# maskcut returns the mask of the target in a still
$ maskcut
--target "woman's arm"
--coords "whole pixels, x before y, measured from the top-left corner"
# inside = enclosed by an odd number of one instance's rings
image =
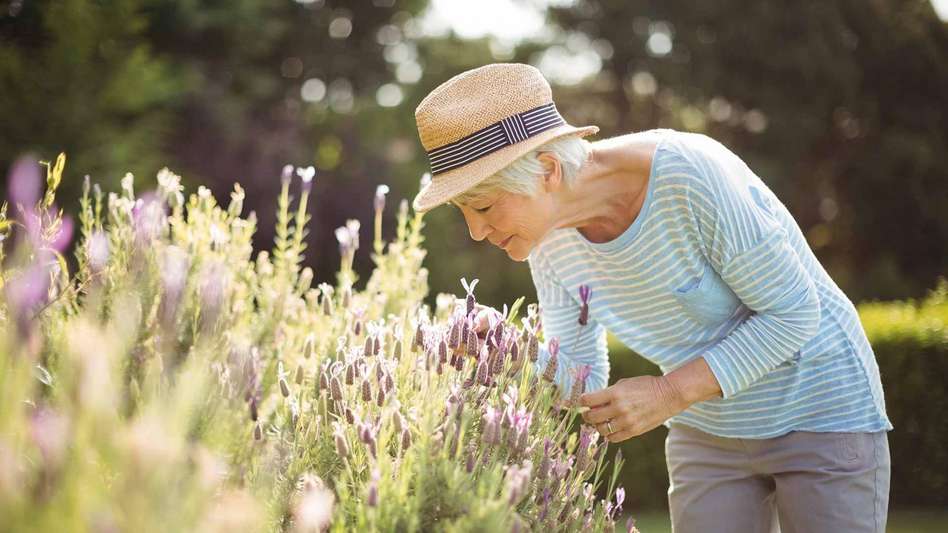
[[[536,370],[538,374],[543,375],[550,363],[549,340],[555,337],[559,339],[559,352],[556,365],[555,382],[566,398],[571,394],[575,371],[582,365],[589,365],[590,372],[585,384],[585,390],[590,391],[607,387],[609,375],[609,361],[605,328],[591,316],[585,326],[578,326],[580,307],[578,295],[572,295],[559,283],[548,262],[539,252],[535,251],[528,260],[539,303],[544,335],[546,342],[541,345]]]

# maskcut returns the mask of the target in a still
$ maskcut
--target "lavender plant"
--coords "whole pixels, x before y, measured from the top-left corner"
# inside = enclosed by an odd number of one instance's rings
[[[282,173],[274,246],[253,256],[254,214],[242,215],[243,190],[237,184],[225,209],[204,186],[185,199],[179,177],[163,168],[155,189],[137,197],[132,175],[123,178],[121,192],[106,194],[86,179],[80,204],[76,272],[69,273],[61,253],[71,234],[71,222],[51,208],[66,163],[63,156],[47,168],[46,193],[41,199],[38,166],[20,161],[13,171],[15,217],[7,219],[8,205],[0,207],[0,234],[5,244],[17,237],[0,270],[4,298],[0,304],[0,517],[10,531],[135,531],[495,531],[613,529],[622,500],[598,501],[593,494],[607,481],[611,496],[616,474],[606,480],[605,447],[591,427],[572,433],[577,413],[560,409],[557,390],[533,368],[542,328],[534,305],[523,328],[515,326],[516,304],[481,338],[473,332],[471,310],[475,282],[465,284],[465,299],[443,299],[435,312],[422,302],[427,294],[421,217],[399,204],[395,240],[382,242],[381,221],[388,187],[379,187],[375,199],[375,269],[360,290],[350,264],[358,248],[358,221],[336,230],[345,260],[335,283],[314,284],[312,270],[300,267],[304,256],[308,202],[316,169],[286,167]],[[298,204],[291,210],[294,174],[300,179]]]

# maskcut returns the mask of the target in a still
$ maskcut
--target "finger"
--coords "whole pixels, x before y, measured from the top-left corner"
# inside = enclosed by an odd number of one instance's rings
[[[614,427],[616,431],[605,438],[612,443],[617,443],[639,435],[633,428],[628,428],[620,430]],[[615,426],[615,423],[612,424]]]
[[[586,393],[580,396],[580,404],[589,407],[594,407],[609,403],[613,396],[614,391],[613,387],[609,387],[596,391]]]
[[[587,423],[595,425],[616,418],[621,415],[621,411],[620,407],[613,403],[611,403],[604,406],[594,407],[582,414],[583,418]],[[613,422],[613,428],[615,429],[617,423]]]

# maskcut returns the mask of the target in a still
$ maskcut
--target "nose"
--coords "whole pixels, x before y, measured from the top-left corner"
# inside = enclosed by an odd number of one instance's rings
[[[468,209],[464,209],[464,214],[465,220],[467,224],[471,238],[476,241],[481,241],[485,239],[489,233],[489,224],[485,221],[483,217]]]

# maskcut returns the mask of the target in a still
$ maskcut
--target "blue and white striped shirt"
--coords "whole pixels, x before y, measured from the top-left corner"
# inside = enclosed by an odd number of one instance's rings
[[[587,391],[606,387],[609,373],[606,331],[667,373],[702,355],[721,386],[723,397],[696,403],[664,424],[683,423],[722,437],[771,438],[793,430],[867,432],[893,429],[887,416],[878,366],[854,306],[821,266],[787,208],[742,160],[722,144],[702,134],[659,129],[639,133],[656,136],[657,143],[642,209],[630,227],[615,239],[604,243],[591,243],[574,228],[555,229],[533,249],[528,259],[538,296],[546,339],[560,337],[560,354],[556,382],[568,392],[572,379],[571,366],[592,365]],[[591,286],[590,319],[585,327],[577,326],[580,308],[578,288],[582,283]],[[537,365],[542,373],[549,356],[544,347]]]

